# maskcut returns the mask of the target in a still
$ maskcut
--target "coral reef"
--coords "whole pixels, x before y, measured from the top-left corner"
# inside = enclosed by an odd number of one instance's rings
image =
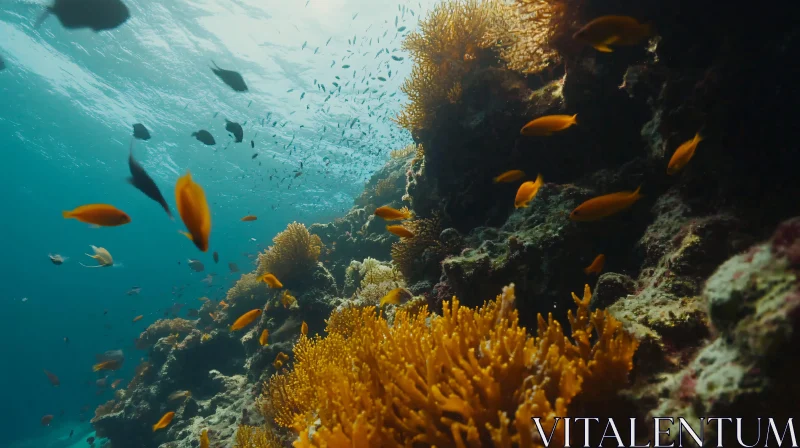
[[[325,338],[301,339],[294,349],[295,363],[291,371],[274,375],[265,389],[265,413],[282,426],[294,428],[300,434],[295,446],[328,446],[335,443],[369,446],[407,446],[413,443],[442,446],[535,446],[532,415],[541,415],[548,428],[555,424],[554,416],[579,415],[610,404],[627,381],[637,343],[621,330],[621,324],[604,311],[589,312],[590,292],[587,284],[583,300],[573,296],[578,311],[569,314],[573,337],[566,337],[559,323],[550,316],[547,320],[540,316],[537,337],[531,337],[519,326],[513,284],[494,300],[475,310],[460,306],[458,299],[445,303],[443,315],[435,317],[424,311],[414,314],[399,310],[391,326],[371,309],[346,309],[331,317]]]
[[[322,243],[319,236],[311,234],[303,224],[293,222],[288,225],[286,230],[277,234],[273,239],[273,245],[258,256],[258,266],[255,275],[260,276],[266,273],[273,273],[286,287],[292,287],[301,283],[316,265],[322,250]]]
[[[143,350],[148,348],[155,344],[160,339],[175,334],[181,336],[185,336],[195,330],[195,322],[180,318],[173,319],[162,319],[158,320],[149,326],[145,331],[140,334],[135,343],[137,349]]]

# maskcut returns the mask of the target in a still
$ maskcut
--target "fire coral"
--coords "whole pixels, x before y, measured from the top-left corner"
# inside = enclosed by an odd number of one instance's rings
[[[476,310],[460,306],[456,298],[444,304],[443,316],[433,316],[426,310],[413,314],[398,310],[392,326],[371,308],[343,310],[330,316],[326,337],[302,338],[294,349],[294,368],[272,376],[265,388],[264,412],[281,426],[293,428],[299,435],[294,447],[329,446],[402,446],[529,447],[542,446],[530,417],[539,415],[546,430],[552,427],[555,416],[572,416],[586,410],[588,402],[607,404],[626,383],[638,342],[622,330],[622,325],[605,311],[589,312],[590,290],[586,285],[583,300],[572,294],[578,310],[568,315],[572,329],[571,338],[565,335],[560,324],[550,315],[546,320],[540,316],[535,338],[518,325],[513,283],[499,296]],[[552,440],[553,446],[563,446],[563,440]]]

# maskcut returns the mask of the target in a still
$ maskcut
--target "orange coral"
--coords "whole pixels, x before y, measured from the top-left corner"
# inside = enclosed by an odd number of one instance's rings
[[[272,273],[283,283],[287,285],[303,279],[315,267],[322,249],[321,239],[316,235],[311,234],[302,223],[293,222],[287,226],[286,230],[277,234],[273,239],[273,245],[258,256],[258,267],[255,275],[259,277],[266,273]]]
[[[541,447],[530,417],[539,415],[545,428],[552,427],[555,416],[568,416],[573,399],[591,394],[593,400],[609,400],[626,384],[637,342],[621,330],[621,324],[604,311],[589,312],[590,291],[587,284],[582,301],[575,296],[578,312],[569,314],[573,337],[567,337],[552,316],[540,319],[536,338],[518,325],[518,314],[514,307],[514,289],[512,284],[496,299],[475,310],[460,306],[457,298],[444,304],[443,316],[432,316],[426,309],[413,315],[399,309],[392,326],[372,309],[347,309],[333,315],[328,323],[327,337],[301,338],[294,350],[295,362],[292,371],[273,375],[265,391],[269,398],[266,410],[279,425],[294,428],[300,435],[294,447],[325,446],[458,446]],[[553,446],[560,446],[564,440],[552,440]]]

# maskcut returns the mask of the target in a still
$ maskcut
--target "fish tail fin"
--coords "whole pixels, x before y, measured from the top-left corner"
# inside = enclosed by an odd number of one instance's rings
[[[65,219],[70,219],[74,217],[72,213],[72,211],[68,211],[64,210],[66,211],[62,211],[62,217]]]
[[[632,195],[638,199],[644,196],[640,191],[641,189],[641,185],[639,185],[633,193]]]
[[[704,138],[702,134],[698,131],[695,136],[694,138],[696,141],[698,143],[704,140]]]
[[[584,268],[584,272],[587,276],[588,275],[594,271],[592,269],[591,266],[589,267]]]
[[[51,13],[51,9],[50,7],[46,7],[44,11],[42,13],[38,18],[34,25],[34,29],[38,29],[47,19],[50,15]]]
[[[101,265],[95,266],[91,266],[83,264],[84,263],[78,263],[82,266],[88,268],[95,268],[104,267]]]
[[[571,117],[571,122],[576,125],[578,124],[577,119],[577,113]]]

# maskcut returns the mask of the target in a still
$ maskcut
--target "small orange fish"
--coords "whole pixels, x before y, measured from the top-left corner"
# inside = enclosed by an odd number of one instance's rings
[[[570,220],[580,222],[595,221],[615,214],[628,208],[641,198],[640,186],[634,192],[626,191],[609,194],[593,198],[586,201],[581,204],[571,212],[569,216]]]
[[[537,194],[543,184],[543,178],[539,173],[535,181],[528,181],[521,184],[516,194],[515,201],[515,208],[524,208],[528,206],[530,202]]]
[[[133,323],[134,321],[134,323],[143,319],[143,315],[139,315],[135,317],[134,317],[132,321]]]
[[[216,320],[217,318],[217,314],[212,312],[209,312],[209,316],[210,316],[212,320]]]
[[[520,134],[524,136],[550,136],[552,133],[565,130],[573,125],[578,125],[576,120],[577,114],[574,115],[552,115],[540,117],[529,122],[521,129]]]
[[[201,186],[196,183],[192,180],[191,174],[188,171],[185,175],[179,178],[176,184],[175,191],[176,203],[179,214],[189,232],[180,232],[193,241],[197,248],[204,252],[208,251],[211,226],[211,222],[210,211],[204,191]]]
[[[404,298],[409,299],[414,296],[411,293],[411,292],[402,287],[398,287],[388,292],[380,301],[379,306],[382,307],[388,304],[399,304]]]
[[[401,220],[409,219],[412,217],[412,213],[408,209],[407,207],[403,207],[402,209],[398,210],[388,206],[382,206],[375,210],[374,214],[388,221]]]
[[[262,314],[263,310],[261,309],[255,309],[245,313],[241,316],[231,325],[230,330],[231,332],[239,330],[245,328],[258,318]]]
[[[509,183],[514,182],[521,179],[525,177],[525,173],[520,170],[509,170],[495,177],[493,180],[494,183]]]
[[[273,364],[276,370],[280,368],[285,362],[289,360],[289,356],[282,352],[279,352]]]
[[[223,309],[227,309],[229,305],[223,300],[222,299],[219,303],[219,307]]]
[[[308,326],[306,322],[304,320],[301,325],[301,334],[304,336],[306,336],[308,332]]]
[[[703,139],[698,132],[694,137],[680,145],[673,154],[668,164],[667,171],[667,175],[674,175],[686,166],[692,158],[698,145]]]
[[[46,415],[41,418],[41,425],[44,426],[49,426],[54,417],[53,415]]]
[[[401,225],[390,225],[386,226],[386,230],[393,234],[402,238],[411,238],[416,235],[411,231]]]
[[[79,221],[97,226],[101,226],[110,227],[123,225],[131,222],[131,218],[124,212],[108,204],[90,204],[78,207],[70,211],[63,211],[62,216],[66,219],[75,219]]]
[[[154,432],[160,429],[166,428],[171,422],[174,417],[175,413],[171,411],[164,414],[160,420],[152,427]]]
[[[259,338],[259,342],[261,346],[266,346],[268,342],[269,333],[267,329],[264,329],[261,334]]]
[[[650,25],[640,23],[632,17],[610,15],[596,18],[577,31],[573,36],[574,39],[587,43],[600,52],[613,52],[610,46],[615,45],[625,46],[626,45],[635,45],[644,39],[652,35],[652,31]]]
[[[119,385],[121,383],[122,379],[117,379],[112,383],[110,387],[113,389],[116,389]]]
[[[267,284],[271,288],[283,288],[283,284],[271,273],[266,273],[259,277],[258,280]]]
[[[60,379],[54,374],[44,369],[43,370],[51,384],[56,387],[60,386]]]
[[[284,290],[282,295],[281,298],[281,302],[284,308],[290,308],[297,307],[297,299],[291,294],[286,290]]]
[[[242,218],[241,217],[241,221],[246,222],[255,221],[258,219],[257,216],[253,215],[247,215]]]
[[[605,254],[598,254],[589,266],[584,269],[585,274],[589,275],[590,274],[600,274],[604,266],[605,260]]]
[[[109,360],[94,364],[92,370],[95,372],[108,370],[111,371],[115,371],[120,369],[122,365],[122,362],[115,360]]]
[[[208,430],[204,428],[201,432],[200,438],[199,443],[200,441],[200,448],[210,448],[210,443],[208,435]]]

